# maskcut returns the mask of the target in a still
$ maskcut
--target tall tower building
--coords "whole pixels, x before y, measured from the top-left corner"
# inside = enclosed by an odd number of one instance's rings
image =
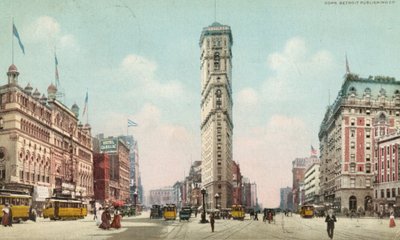
[[[204,27],[200,38],[201,58],[200,56],[201,63],[200,67],[201,71],[201,133],[202,185],[207,190],[206,199],[207,208],[223,207],[221,208],[231,207],[232,203],[232,147],[233,131],[232,108],[233,103],[232,98],[232,54],[231,49],[233,42],[231,30],[229,26],[215,22],[210,26]]]

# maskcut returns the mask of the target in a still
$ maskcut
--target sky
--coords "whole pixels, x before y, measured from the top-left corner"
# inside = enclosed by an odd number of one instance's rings
[[[107,137],[130,133],[138,140],[142,181],[146,191],[159,187],[170,186],[187,175],[191,163],[200,160],[200,55],[199,40],[202,29],[215,21],[231,26],[233,37],[233,64],[232,77],[234,134],[233,139],[233,159],[240,164],[242,174],[257,184],[259,202],[268,207],[276,207],[279,203],[279,188],[292,185],[291,162],[297,157],[309,157],[311,146],[319,148],[318,131],[327,106],[335,99],[343,81],[346,54],[351,72],[364,77],[382,75],[400,78],[400,14],[400,1],[325,1],[271,0],[267,1],[211,0],[154,0],[142,1],[130,0],[88,1],[45,1],[2,0],[0,4],[0,59],[1,83],[7,83],[6,71],[12,62],[12,24],[13,18],[26,51],[24,55],[14,37],[14,62],[20,72],[19,83],[23,88],[29,83],[41,93],[46,93],[48,85],[55,82],[54,51],[57,53],[61,90],[65,92],[64,103],[70,107],[75,103],[83,110],[86,92],[88,92],[88,119],[80,117],[82,124],[88,121],[92,128],[92,136],[103,132]],[[139,126],[127,129],[127,118],[135,121]]]

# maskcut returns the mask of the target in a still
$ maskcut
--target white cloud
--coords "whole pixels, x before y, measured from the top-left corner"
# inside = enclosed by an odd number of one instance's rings
[[[157,67],[156,63],[144,57],[132,54],[130,54],[124,58],[121,64],[121,70],[126,73],[128,73],[134,76],[138,80],[142,82],[151,81],[153,81],[154,77],[154,74],[157,68]]]
[[[75,39],[73,35],[69,34],[62,36],[59,41],[59,47],[62,48],[72,48],[77,47],[77,44]]]
[[[252,88],[248,88],[250,87],[243,89],[238,93],[237,99],[237,103],[244,107],[252,107],[256,106],[259,102],[259,97],[257,91]]]
[[[31,37],[27,39],[35,43],[43,43],[53,47],[55,46],[59,48],[72,48],[77,47],[77,44],[74,35],[63,32],[60,25],[57,20],[52,17],[48,16],[41,16],[30,24],[26,29],[27,35]]]
[[[282,52],[276,52],[269,55],[267,59],[267,66],[273,71],[274,75],[270,76],[264,83],[262,87],[263,94],[268,102],[284,101],[298,99],[303,89],[320,84],[321,80],[321,76],[326,76],[329,71],[334,67],[333,55],[329,51],[321,50],[313,53],[308,50],[307,45],[304,39],[299,37],[294,37],[286,42],[285,46]]]
[[[142,56],[131,54],[124,58],[122,62],[120,67],[120,71],[124,74],[130,83],[129,86],[135,94],[134,95],[140,94],[142,96],[144,95],[148,98],[157,98],[159,97],[169,99],[177,99],[177,95],[181,100],[187,98],[185,88],[181,82],[176,80],[162,81],[156,77],[157,64],[153,61]]]

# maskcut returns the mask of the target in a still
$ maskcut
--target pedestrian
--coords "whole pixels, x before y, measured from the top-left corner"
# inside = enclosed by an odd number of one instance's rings
[[[115,211],[113,220],[111,224],[111,228],[115,228],[117,229],[121,228],[121,215],[119,210],[118,207]]]
[[[213,233],[214,231],[214,223],[215,225],[214,213],[211,213],[209,217],[210,219],[211,229]]]
[[[13,218],[12,205],[10,205],[9,208],[9,215],[8,218],[9,216],[8,226],[12,227]]]
[[[96,220],[97,218],[97,214],[96,216],[97,210],[95,204],[94,207],[93,212],[94,216],[93,220]]]
[[[197,214],[198,210],[196,208],[195,210],[195,218],[197,218]]]
[[[99,227],[100,228],[109,230],[108,229],[110,228],[110,224],[111,216],[108,208],[107,206],[101,216],[101,220],[102,222]]]
[[[392,211],[390,215],[390,220],[389,227],[391,228],[396,226],[394,219],[394,214]]]
[[[102,214],[104,211],[102,207],[98,207],[100,208],[96,211],[96,224],[98,227],[101,223],[101,218]]]
[[[2,225],[6,227],[9,225],[9,214],[10,208],[9,210],[9,205],[10,204],[6,203],[2,210],[3,214],[1,222]]]
[[[267,217],[268,219],[268,224],[269,222],[270,224],[273,219],[273,215],[271,210],[269,210],[268,213]]]
[[[335,226],[336,219],[335,215],[334,215],[332,210],[329,210],[328,215],[326,217],[325,221],[327,224],[327,232],[330,239],[333,239],[334,229],[334,224]]]
[[[255,218],[253,219],[258,221],[258,211],[255,211],[254,217]]]

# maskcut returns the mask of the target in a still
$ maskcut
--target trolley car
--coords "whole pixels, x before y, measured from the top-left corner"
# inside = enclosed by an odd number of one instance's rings
[[[68,198],[56,197],[51,198],[46,198],[46,203],[45,208],[43,211],[43,217],[48,218],[52,220],[79,219],[84,218],[87,214],[87,204],[82,202],[78,199]]]
[[[176,212],[176,205],[174,204],[166,204],[168,205],[164,206],[163,213],[165,221],[166,220],[176,220],[177,215]]]
[[[28,194],[25,192],[21,191],[11,190],[1,189],[0,192],[0,209],[4,208],[4,207],[7,203],[10,204],[12,212],[13,218],[13,222],[27,221],[29,218],[29,214],[30,208],[32,201],[32,197]],[[2,217],[4,212],[0,211],[0,217]]]
[[[233,219],[236,220],[244,220],[245,216],[245,212],[244,208],[240,205],[232,205],[231,214]]]
[[[314,217],[314,206],[312,205],[303,205],[301,208],[300,213],[301,217],[306,218],[310,218]]]

